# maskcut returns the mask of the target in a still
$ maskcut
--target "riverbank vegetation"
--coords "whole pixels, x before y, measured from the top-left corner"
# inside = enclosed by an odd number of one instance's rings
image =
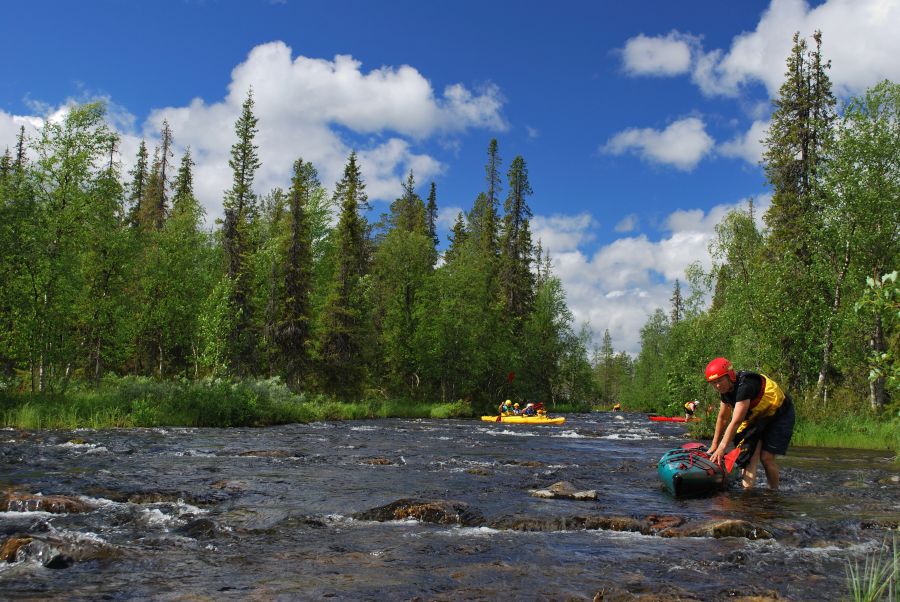
[[[482,189],[457,217],[446,246],[437,237],[439,192],[432,181],[422,196],[412,170],[406,175],[400,196],[378,218],[373,216],[355,151],[330,195],[312,164],[295,156],[290,186],[256,194],[253,181],[260,164],[252,90],[235,125],[230,158],[231,182],[222,182],[222,217],[208,230],[193,188],[193,163],[189,147],[175,161],[176,134],[164,120],[153,152],[142,140],[127,174],[121,168],[118,139],[99,104],[72,106],[62,120],[47,121],[34,139],[21,134],[0,160],[0,380],[3,424],[26,427],[199,425],[222,426],[345,418],[474,416],[494,411],[499,400],[543,401],[551,412],[622,405],[626,410],[679,414],[688,399],[715,400],[701,374],[706,361],[720,355],[776,378],[796,399],[800,418],[795,443],[861,444],[898,428],[900,325],[896,276],[900,232],[900,86],[887,81],[837,107],[817,32],[813,50],[797,35],[765,143],[764,168],[772,190],[771,205],[760,215],[759,200],[729,214],[718,224],[711,266],[692,265],[673,288],[670,311],[656,310],[641,330],[641,349],[636,358],[614,348],[608,331],[594,350],[591,331],[576,324],[550,257],[531,236],[529,200],[533,193],[525,157],[515,156],[505,170],[497,140],[488,143]]]
[[[804,39],[795,35],[784,82],[776,99],[764,145],[763,166],[772,190],[771,199],[750,200],[744,208],[728,213],[716,228],[717,235],[711,244],[712,266],[692,265],[673,287],[669,311],[657,310],[642,327],[640,352],[634,359],[615,352],[605,340],[595,364],[603,398],[618,398],[626,409],[681,415],[685,401],[697,399],[716,410],[717,397],[700,375],[704,362],[721,355],[731,359],[737,369],[757,370],[775,379],[795,400],[799,419],[794,444],[860,445],[893,440],[893,449],[900,450],[895,433],[900,431],[900,293],[897,281],[900,246],[900,86],[887,80],[839,106],[831,90],[828,60],[822,55],[822,33],[815,33],[811,50]],[[762,214],[759,205],[770,203]]]

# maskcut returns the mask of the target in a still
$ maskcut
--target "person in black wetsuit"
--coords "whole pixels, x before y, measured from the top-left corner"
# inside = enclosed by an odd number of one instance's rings
[[[711,383],[720,395],[720,406],[713,438],[709,447],[710,459],[717,464],[723,460],[728,444],[734,441],[742,450],[735,464],[743,468],[742,479],[744,488],[751,488],[755,483],[758,462],[762,462],[769,488],[777,491],[779,484],[779,470],[775,456],[786,454],[792,435],[795,421],[794,407],[790,396],[785,394],[775,381],[762,374],[749,371],[735,372],[731,363],[723,356],[711,361],[706,368],[706,380]]]

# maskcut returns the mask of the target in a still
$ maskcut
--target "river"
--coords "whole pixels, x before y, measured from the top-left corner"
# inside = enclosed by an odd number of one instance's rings
[[[507,425],[468,420],[376,420],[225,429],[175,428],[59,431],[0,430],[0,543],[5,542],[9,562],[0,563],[0,598],[12,600],[601,600],[846,599],[848,562],[862,563],[895,534],[900,515],[900,465],[886,452],[793,447],[782,461],[782,489],[769,493],[760,482],[752,492],[736,489],[697,499],[673,499],[658,482],[655,463],[664,452],[687,441],[683,424],[652,423],[642,414],[595,413],[572,415],[560,426]],[[543,498],[532,494],[563,480],[580,492],[596,491],[596,499]]]

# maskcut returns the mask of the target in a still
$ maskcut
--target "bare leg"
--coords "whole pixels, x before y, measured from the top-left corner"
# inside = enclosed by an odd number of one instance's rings
[[[779,469],[776,460],[776,456],[770,452],[766,451],[761,451],[760,458],[763,465],[767,480],[769,489],[774,491],[778,489],[779,485]]]
[[[762,442],[759,441],[754,452],[747,465],[743,470],[742,475],[742,484],[745,489],[750,489],[754,486],[756,478],[758,464],[760,459],[760,455]]]

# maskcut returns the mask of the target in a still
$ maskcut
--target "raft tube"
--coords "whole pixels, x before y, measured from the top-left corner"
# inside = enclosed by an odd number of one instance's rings
[[[664,486],[673,496],[678,497],[696,496],[710,493],[726,488],[732,476],[725,471],[724,467],[710,462],[705,446],[695,443],[689,443],[682,447],[668,451],[660,459],[657,467],[658,475]]]
[[[647,417],[652,421],[680,422],[690,422],[697,421],[697,418],[693,418],[687,419],[683,417],[675,416],[674,417],[666,416],[651,415]]]
[[[482,416],[480,420],[487,422],[496,422],[540,425],[547,424],[563,424],[565,421],[565,417],[531,416],[518,415],[500,416],[494,415],[492,416]]]

